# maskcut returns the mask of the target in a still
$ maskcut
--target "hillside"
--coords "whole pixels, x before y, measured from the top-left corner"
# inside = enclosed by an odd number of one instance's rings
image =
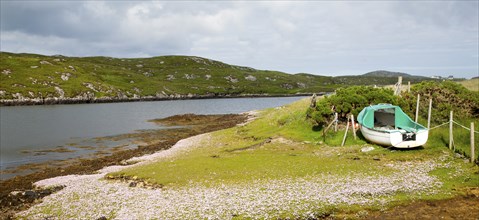
[[[396,77],[400,76],[405,77],[413,77],[412,75],[405,73],[398,72],[394,72],[382,70],[376,70],[378,71],[374,71],[363,74],[363,76],[367,76],[382,77]]]
[[[479,78],[477,77],[467,80],[457,82],[462,85],[468,89],[472,91],[479,91]]]
[[[0,81],[0,104],[18,103],[19,101],[25,104],[44,103],[64,103],[105,101],[192,98],[256,95],[291,95],[301,93],[316,93],[332,91],[337,88],[346,85],[380,85],[393,84],[398,80],[392,77],[364,76],[342,76],[338,77],[320,76],[308,74],[288,74],[276,71],[257,70],[253,68],[231,65],[216,61],[199,57],[187,56],[164,56],[148,58],[77,57],[53,56],[48,56],[33,54],[18,54],[1,52]],[[411,82],[419,82],[416,78]]]

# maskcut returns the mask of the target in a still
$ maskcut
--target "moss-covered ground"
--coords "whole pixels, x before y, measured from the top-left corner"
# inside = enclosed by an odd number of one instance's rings
[[[434,190],[423,193],[417,193],[401,190],[393,191],[387,197],[386,201],[390,206],[418,200],[435,200],[451,198],[465,193],[465,189],[479,187],[479,174],[477,165],[469,163],[466,158],[458,157],[440,141],[442,132],[431,131],[430,140],[425,146],[407,150],[392,149],[369,144],[359,135],[358,140],[353,140],[352,133],[348,134],[346,146],[340,148],[340,143],[344,134],[344,129],[336,133],[330,131],[324,140],[321,132],[314,128],[310,122],[306,120],[305,113],[310,101],[305,99],[286,106],[262,111],[257,119],[245,125],[215,132],[207,139],[201,141],[200,146],[180,155],[141,166],[134,167],[111,175],[143,179],[163,186],[167,189],[178,189],[197,184],[208,187],[228,185],[247,184],[259,181],[292,180],[298,179],[321,178],[328,176],[341,179],[347,179],[352,176],[387,178],[397,172],[396,164],[406,164],[413,167],[417,164],[435,164],[429,166],[430,170],[426,172],[426,177],[434,179],[436,183]],[[326,203],[317,205],[324,211],[346,213],[350,212],[355,213],[359,210],[378,210],[384,208],[384,204],[351,205],[345,204],[329,207]],[[414,176],[404,176],[404,181],[415,182]],[[364,152],[362,150],[370,146],[374,147],[372,151]],[[294,216],[292,212],[284,216]]]

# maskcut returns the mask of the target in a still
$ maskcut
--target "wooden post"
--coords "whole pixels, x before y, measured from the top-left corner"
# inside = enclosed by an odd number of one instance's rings
[[[323,130],[323,136],[325,136],[327,131],[328,131],[335,121],[334,121],[336,118],[327,126],[327,128]]]
[[[353,135],[355,141],[356,139],[356,132],[355,123],[354,116],[355,115],[351,114],[351,120]]]
[[[420,94],[418,94],[417,99],[416,111],[415,120],[416,124],[418,121],[419,108],[420,98]]]
[[[342,142],[341,146],[344,146],[346,140],[348,129],[349,131],[349,120],[347,120],[347,127],[346,127],[344,136]]]
[[[396,87],[394,93],[394,95],[400,96],[401,92],[402,76],[398,76],[398,82],[396,83]]]
[[[410,93],[410,90],[411,86],[410,81],[408,81],[408,93]]]
[[[432,107],[432,98],[430,98],[429,101],[428,116],[428,120],[427,125],[428,131],[430,128],[431,115]]]
[[[449,149],[452,149],[453,141],[453,111],[450,111],[450,121],[449,125],[450,123],[449,128]]]
[[[470,138],[471,152],[471,163],[474,163],[475,158],[475,154],[474,137],[474,122],[471,122],[470,134]]]

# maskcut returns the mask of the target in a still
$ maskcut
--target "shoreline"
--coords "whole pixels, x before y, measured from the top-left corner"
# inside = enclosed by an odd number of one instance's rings
[[[158,101],[181,100],[215,99],[234,98],[264,98],[285,97],[289,97],[310,96],[314,94],[321,96],[327,94],[327,92],[319,92],[317,93],[307,93],[285,94],[209,94],[205,95],[187,94],[188,95],[180,94],[173,94],[169,96],[153,96],[126,98],[114,98],[110,97],[92,98],[56,98],[58,97],[50,98],[29,98],[20,100],[16,99],[4,99],[0,100],[0,107],[7,106],[21,106],[44,105],[53,105],[76,104],[85,104],[108,103],[138,102],[145,101]]]
[[[128,161],[134,158],[145,156],[164,151],[170,149],[182,140],[199,135],[232,127],[242,123],[246,123],[251,116],[248,112],[240,114],[214,115],[194,115],[190,114],[184,115],[177,115],[161,119],[156,119],[155,123],[163,123],[169,126],[185,126],[182,128],[170,129],[160,131],[164,133],[160,138],[158,143],[142,146],[136,148],[113,153],[112,155],[80,160],[65,167],[49,168],[32,173],[27,175],[14,177],[0,182],[1,187],[0,192],[0,219],[7,219],[17,212],[28,208],[35,204],[44,197],[49,195],[54,192],[62,188],[42,189],[37,189],[34,184],[39,181],[69,175],[87,175],[94,174],[98,171],[110,166],[123,166],[128,165]]]

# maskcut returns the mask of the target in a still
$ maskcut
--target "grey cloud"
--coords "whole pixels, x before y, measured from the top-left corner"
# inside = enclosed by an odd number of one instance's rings
[[[358,72],[392,68],[412,70],[416,74],[438,74],[434,66],[444,66],[453,67],[470,75],[478,73],[478,1],[440,2],[429,1],[341,2],[320,1],[304,2],[266,1],[256,2],[134,1],[1,1],[1,15],[2,49],[14,52],[26,52],[53,53],[78,56],[101,55],[124,57],[178,54],[202,56],[234,64],[250,66],[260,69],[273,69],[292,73],[303,72],[326,74]]]

